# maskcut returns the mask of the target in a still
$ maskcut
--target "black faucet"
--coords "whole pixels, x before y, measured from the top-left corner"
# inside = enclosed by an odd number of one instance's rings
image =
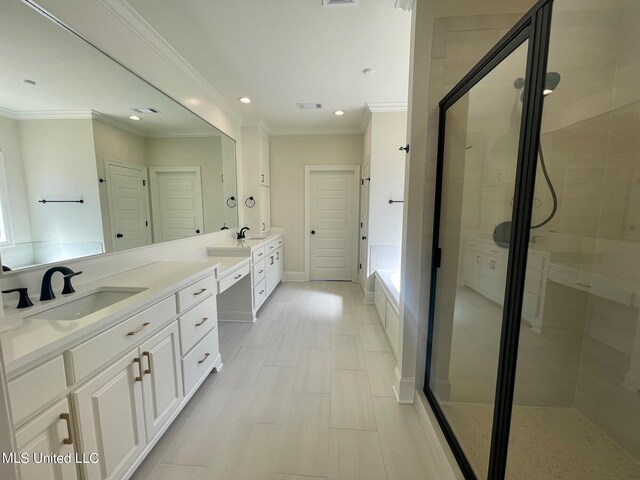
[[[245,235],[245,231],[247,231],[251,229],[248,227],[242,227],[238,233],[237,234],[237,239],[242,239],[246,238]]]
[[[59,272],[63,274],[64,284],[61,294],[67,294],[74,293],[75,291],[71,283],[71,279],[75,276],[83,273],[82,271],[74,272],[69,268],[64,266],[56,266],[47,270],[43,277],[41,291],[40,300],[43,301],[51,300],[55,298],[55,294],[53,292],[51,281],[54,273]]]

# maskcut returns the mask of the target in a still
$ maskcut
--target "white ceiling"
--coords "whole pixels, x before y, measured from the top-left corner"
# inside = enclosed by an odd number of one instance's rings
[[[85,42],[19,1],[2,1],[0,5],[0,57],[2,61],[0,72],[0,114],[21,118],[71,118],[89,115],[92,110],[99,113],[98,118],[144,136],[185,135],[218,135],[217,130]],[[138,122],[127,119],[132,114],[131,107],[155,107],[163,113],[156,115],[137,115],[142,118]],[[31,79],[37,82],[36,86],[24,84],[23,79]]]
[[[411,13],[395,8],[395,0],[363,0],[355,7],[323,7],[322,0],[215,0],[128,0],[128,4],[160,35],[245,118],[261,118],[267,121],[275,133],[308,133],[361,131],[367,103],[406,103],[408,95]],[[298,111],[295,102],[316,102],[324,104],[320,111]],[[243,105],[236,101],[239,96],[248,96],[254,101],[249,105]],[[368,67],[376,68],[376,74],[369,76],[362,75],[362,70]],[[347,113],[341,117],[334,116],[332,112],[339,109]]]

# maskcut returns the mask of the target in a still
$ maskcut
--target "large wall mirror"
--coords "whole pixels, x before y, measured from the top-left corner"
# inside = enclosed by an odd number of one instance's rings
[[[215,128],[72,33],[18,0],[0,3],[0,229],[0,256],[5,273],[31,266],[126,249],[237,227],[238,220],[235,142]]]

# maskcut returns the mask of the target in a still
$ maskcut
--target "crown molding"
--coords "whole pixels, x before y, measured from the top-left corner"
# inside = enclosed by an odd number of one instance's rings
[[[185,132],[176,132],[174,133],[170,132],[162,133],[164,132],[152,133],[148,134],[146,138],[158,139],[163,138],[219,138],[223,135],[221,133],[215,134],[211,132],[201,131],[187,131]]]
[[[373,102],[371,103],[366,103],[364,107],[372,113],[398,112],[406,112],[408,108],[408,102]]]
[[[14,111],[0,106],[0,114],[1,116],[15,120],[57,120],[80,119],[92,119],[92,110],[52,110],[30,111]]]
[[[216,89],[181,55],[125,0],[95,0],[160,56],[163,60],[177,71],[184,77],[206,97],[232,118],[239,123],[243,121],[243,116],[236,111],[217,89]]]
[[[243,119],[240,127],[260,127],[266,130],[267,134],[272,134],[273,130],[266,120],[262,119],[247,119]]]

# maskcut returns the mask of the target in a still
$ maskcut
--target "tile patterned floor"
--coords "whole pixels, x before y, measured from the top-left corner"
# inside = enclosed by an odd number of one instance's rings
[[[623,480],[640,479],[640,464],[590,421],[573,408],[537,407],[514,406],[511,439],[506,479],[513,480]],[[469,460],[480,478],[486,478],[493,410],[493,405],[450,402],[442,406],[444,412],[456,427],[456,431]]]
[[[134,475],[135,480],[306,480],[314,479],[351,480],[438,480],[442,478],[414,407],[410,405],[398,405],[391,390],[395,360],[373,305],[364,305],[359,285],[343,282],[282,283],[261,310],[256,324],[221,323],[219,329],[221,351],[225,367],[221,372],[210,376]]]

